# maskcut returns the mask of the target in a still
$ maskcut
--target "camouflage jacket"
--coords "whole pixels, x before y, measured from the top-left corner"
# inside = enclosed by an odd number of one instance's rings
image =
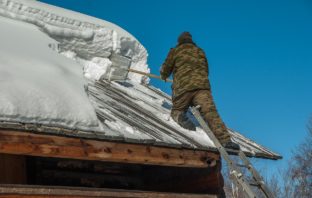
[[[164,79],[168,78],[172,72],[173,76],[173,82],[172,86],[173,94],[173,98],[177,97],[186,92],[199,89],[210,89],[210,85],[208,79],[208,72],[209,74],[208,66],[208,62],[204,52],[201,48],[197,47],[194,43],[186,43],[179,45],[175,48],[171,48],[169,53],[166,59],[161,68],[161,77]]]

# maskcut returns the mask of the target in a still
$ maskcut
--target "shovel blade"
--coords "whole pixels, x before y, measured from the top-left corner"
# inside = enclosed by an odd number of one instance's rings
[[[106,73],[101,76],[101,80],[118,81],[122,81],[126,80],[127,76],[128,76],[129,70],[131,63],[131,59],[127,57],[117,54],[113,53],[110,57],[110,62],[111,60],[112,64],[109,68],[108,67]]]

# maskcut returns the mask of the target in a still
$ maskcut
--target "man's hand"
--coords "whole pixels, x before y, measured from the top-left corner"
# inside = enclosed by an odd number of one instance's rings
[[[160,76],[163,81],[167,82],[167,77],[163,75]]]

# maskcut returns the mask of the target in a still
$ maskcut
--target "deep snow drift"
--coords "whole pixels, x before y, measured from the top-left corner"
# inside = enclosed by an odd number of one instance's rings
[[[98,77],[105,73],[106,69],[111,63],[109,57],[113,52],[131,58],[131,68],[145,72],[149,72],[146,62],[147,58],[147,53],[144,47],[130,34],[123,30],[119,27],[108,22],[90,17],[46,4],[38,2],[22,0],[0,0],[0,15],[33,24],[51,37],[56,40],[50,46],[59,52],[69,56],[84,65],[84,72],[86,77],[92,80],[98,80]],[[149,80],[141,75],[129,73],[129,78],[134,81],[139,82]],[[69,15],[74,18],[65,17]],[[99,23],[93,23],[101,21]]]
[[[48,48],[47,44],[54,41],[40,32],[37,28],[31,25],[0,17],[0,44],[1,42],[0,52],[0,119],[8,121],[12,120],[20,122],[34,122],[59,126],[75,127],[83,129],[93,128],[98,126],[98,122],[93,108],[89,102],[88,98],[84,91],[84,87],[85,81],[82,75],[82,67],[63,57]]]
[[[1,65],[0,70],[0,108],[1,120],[8,120],[43,123],[83,129],[99,127],[95,113],[83,89],[86,83],[82,74],[89,80],[98,80],[101,75],[106,72],[106,67],[111,64],[109,57],[113,52],[131,57],[132,61],[131,67],[143,71],[148,71],[146,63],[147,54],[145,48],[132,36],[120,28],[108,22],[103,21],[99,24],[89,23],[97,20],[90,17],[38,2],[21,0],[15,1],[0,0],[0,15],[8,18],[0,18]],[[149,80],[139,75],[130,74],[129,76],[133,81],[140,82]],[[57,54],[54,50],[80,63],[76,64],[68,59]],[[76,19],[65,17],[67,14]],[[28,22],[23,23],[18,21]]]

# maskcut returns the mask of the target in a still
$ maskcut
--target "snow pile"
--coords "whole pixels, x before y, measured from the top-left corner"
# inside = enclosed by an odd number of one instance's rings
[[[121,31],[120,28],[115,30],[110,23],[100,25],[62,16],[45,10],[48,5],[37,2],[4,0],[0,0],[0,15],[27,22],[36,25],[43,31],[58,42],[58,46],[55,48],[58,52],[64,54],[73,53],[76,55],[69,57],[82,64],[83,64],[86,78],[93,80],[98,80],[101,75],[105,74],[107,67],[110,66],[110,55],[114,53],[131,58],[131,68],[145,72],[149,72],[149,69],[146,63],[147,61],[147,53],[144,47],[131,35]],[[143,80],[146,84],[149,80],[141,75],[130,73],[129,78],[130,80],[141,83]],[[35,7],[28,6],[27,4],[34,6]]]
[[[0,120],[27,123],[38,123],[67,128],[74,128],[84,130],[99,130],[99,123],[93,108],[90,103],[84,89],[85,81],[82,74],[82,67],[70,60],[49,49],[48,44],[54,40],[41,33],[37,28],[31,25],[5,18],[0,17],[0,44],[1,42],[0,52]]]
[[[45,124],[67,128],[103,131],[94,110],[86,94],[84,88],[87,83],[84,78],[93,81],[100,78],[111,64],[110,55],[114,53],[131,58],[131,67],[144,71],[149,71],[146,63],[147,53],[143,46],[130,34],[118,27],[108,22],[102,21],[66,10],[35,1],[19,0],[0,0],[0,74],[0,121],[13,121],[25,123],[36,123]],[[130,80],[134,82],[141,82],[145,79],[140,75],[130,75]],[[67,57],[58,55],[59,53]],[[73,60],[79,63],[77,65]]]
[[[101,76],[105,74],[108,70],[108,66],[109,68],[112,64],[112,63],[109,59],[105,58],[94,57],[96,58],[92,58],[91,61],[85,61],[84,65],[84,74],[86,78],[91,79],[99,80]]]

